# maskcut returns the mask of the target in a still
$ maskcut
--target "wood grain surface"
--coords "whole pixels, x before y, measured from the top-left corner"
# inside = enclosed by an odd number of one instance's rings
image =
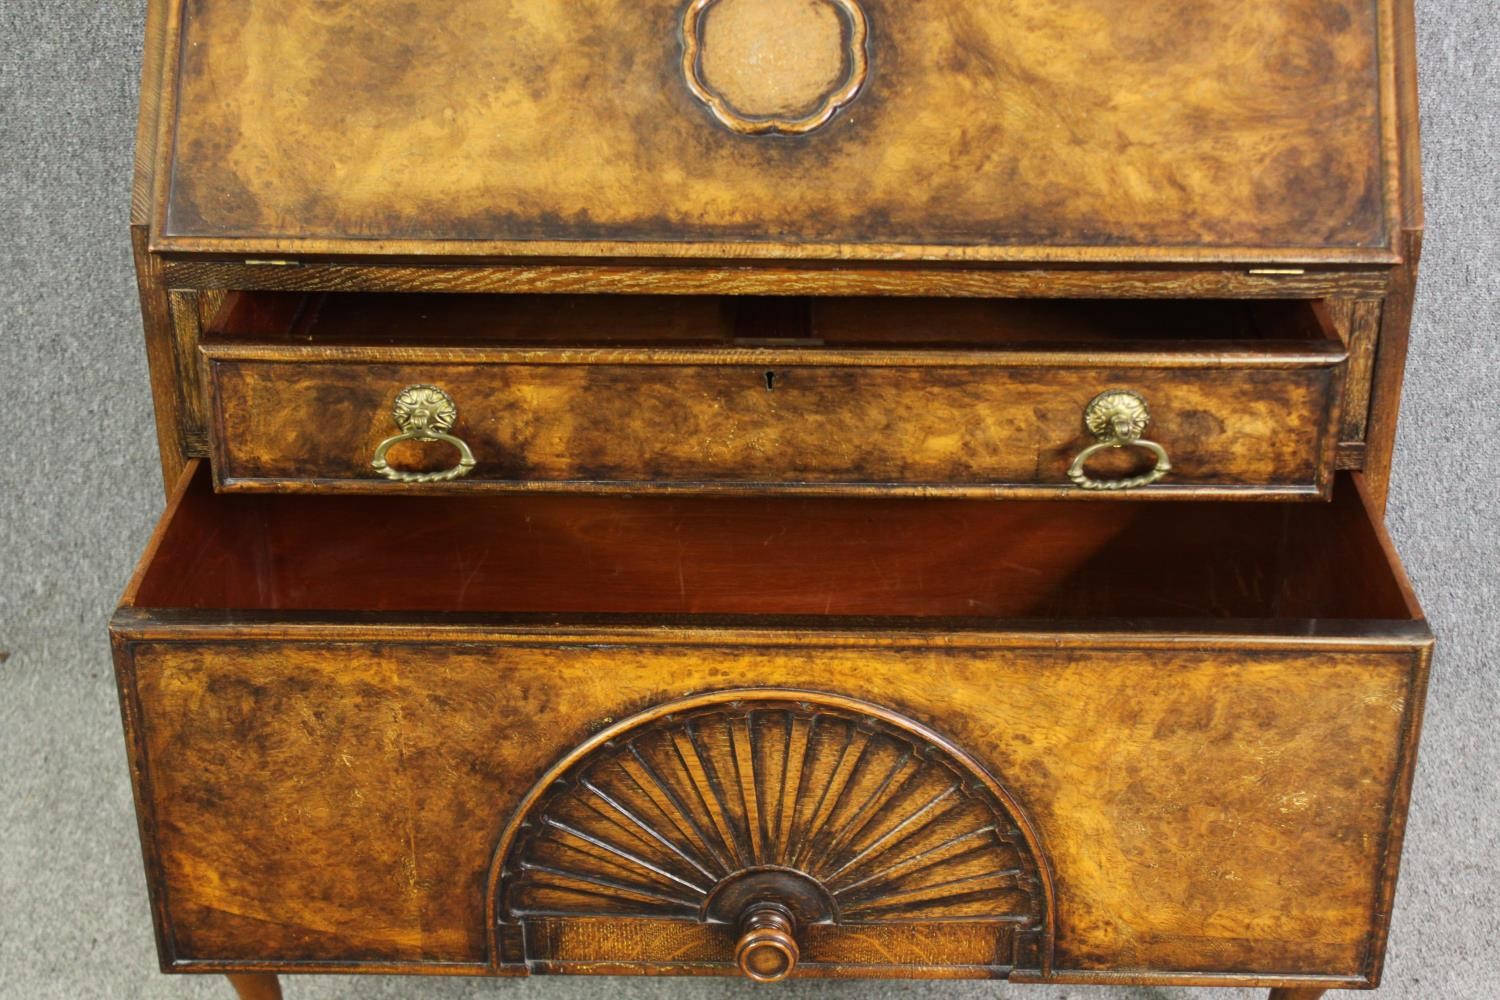
[[[803,635],[801,648],[468,642],[360,641],[355,628],[346,640],[309,642],[197,637],[124,644],[121,665],[143,712],[141,737],[163,904],[176,960],[488,965],[484,882],[501,827],[540,770],[598,726],[672,698],[746,684],[851,693],[937,726],[1004,780],[1034,817],[1057,879],[1058,968],[1361,976],[1369,953],[1407,710],[1418,658],[1414,651],[1266,650],[1105,650],[1053,634],[1033,648],[947,651],[938,635],[929,649],[882,650],[875,632],[866,648],[818,648],[816,635]]]
[[[746,136],[724,126],[693,96],[681,70],[682,2],[560,5],[544,0],[463,0],[433,9],[390,0],[333,8],[297,0],[269,0],[250,7],[218,0],[176,0],[165,63],[176,70],[166,93],[153,243],[157,250],[817,259],[1022,260],[1192,259],[1395,261],[1392,220],[1400,218],[1394,111],[1380,102],[1396,75],[1380,0],[1279,0],[1261,4],[1030,0],[1020,4],[859,2],[869,21],[869,78],[848,107],[808,136]],[[793,52],[780,61],[799,66],[814,56]]]
[[[1132,266],[1122,261],[1113,267],[965,267],[950,265],[797,266],[727,262],[670,265],[520,261],[487,264],[385,262],[360,264],[285,260],[275,263],[163,256],[162,269],[173,286],[196,288],[344,292],[571,293],[647,294],[848,295],[1037,298],[1102,297],[1129,299],[1198,297],[1213,299],[1318,298],[1335,294],[1379,298],[1391,285],[1390,267],[1250,268],[1205,264],[1193,268]]]

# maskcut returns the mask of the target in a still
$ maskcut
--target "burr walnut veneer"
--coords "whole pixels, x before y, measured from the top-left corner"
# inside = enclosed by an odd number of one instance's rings
[[[1282,1000],[1380,984],[1433,641],[1381,523],[1422,228],[1410,0],[736,0],[150,1],[132,225],[168,508],[110,627],[162,969],[224,973],[243,998],[279,998],[278,973],[742,975],[761,982],[823,976],[1267,987]]]

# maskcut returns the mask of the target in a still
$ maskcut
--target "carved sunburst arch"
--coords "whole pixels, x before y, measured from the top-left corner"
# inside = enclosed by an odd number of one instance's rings
[[[792,689],[736,689],[661,704],[607,728],[562,757],[518,803],[497,844],[488,879],[487,910],[492,962],[501,963],[500,925],[534,916],[616,916],[714,922],[723,899],[759,873],[791,873],[807,885],[800,916],[835,924],[926,922],[974,914],[975,899],[995,898],[997,919],[1021,921],[1036,942],[1041,970],[1050,969],[1054,919],[1052,877],[1034,827],[1012,795],[988,770],[943,736],[886,708],[843,696]],[[690,795],[652,772],[652,747],[671,748],[670,739],[685,743],[700,781],[698,792],[712,798],[716,789],[741,796],[734,809],[704,808],[695,819],[683,803]],[[654,859],[641,859],[640,839],[632,849],[596,819],[602,815],[618,824],[630,811],[611,815],[615,790],[626,789],[661,806],[669,828],[657,834],[640,825],[660,850]],[[894,820],[871,827],[873,804],[839,811],[830,799],[855,786],[850,774],[871,747],[885,751],[881,806],[893,806]],[[816,756],[813,734],[820,724],[824,740],[849,740],[839,759],[843,783],[833,792],[808,787],[805,764]],[[914,895],[902,878],[947,864],[974,886],[959,902],[925,890]],[[694,727],[718,727],[719,759],[693,751]],[[588,885],[599,856],[615,862],[623,877]],[[912,855],[902,841],[924,836],[943,848]],[[580,870],[563,863],[581,848],[598,856]],[[1002,865],[1011,870],[975,879]]]

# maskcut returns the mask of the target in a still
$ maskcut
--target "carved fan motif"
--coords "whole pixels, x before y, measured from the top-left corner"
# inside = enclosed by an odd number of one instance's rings
[[[812,887],[791,905],[803,921],[844,924],[1003,921],[1034,930],[1045,920],[1045,898],[1036,860],[1016,819],[977,767],[885,712],[880,718],[841,704],[744,698],[663,716],[620,734],[573,764],[529,812],[506,857],[501,886],[500,919],[570,916],[650,917],[715,922],[730,918],[715,901],[743,893],[734,887],[767,871]]]

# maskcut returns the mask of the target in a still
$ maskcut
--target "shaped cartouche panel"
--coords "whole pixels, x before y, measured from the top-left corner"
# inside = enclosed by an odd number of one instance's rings
[[[868,75],[868,27],[865,13],[858,0],[693,0],[685,12],[683,28],[683,72],[690,88],[724,126],[744,134],[803,134],[820,128],[857,97]]]

